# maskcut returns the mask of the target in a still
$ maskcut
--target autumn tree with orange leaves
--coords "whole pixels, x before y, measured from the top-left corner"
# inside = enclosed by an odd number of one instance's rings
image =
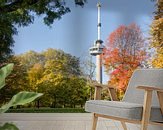
[[[131,24],[127,26],[122,25],[118,27],[115,31],[111,33],[106,42],[106,49],[104,50],[104,54],[103,59],[106,73],[110,76],[110,80],[108,82],[109,84],[114,86],[119,90],[123,92],[125,92],[129,80],[134,70],[142,66],[143,61],[147,58],[145,48],[145,41],[143,37],[143,35],[139,27],[135,24]]]

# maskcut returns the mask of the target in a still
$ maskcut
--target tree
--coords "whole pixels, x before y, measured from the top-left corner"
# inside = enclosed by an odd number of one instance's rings
[[[79,58],[76,57],[66,53],[60,50],[56,50],[51,48],[41,54],[44,55],[45,63],[44,68],[45,70],[42,78],[40,79],[39,84],[40,88],[37,89],[45,91],[46,89],[47,95],[48,97],[49,95],[52,106],[53,107],[55,107],[60,104],[65,106],[65,105],[70,103],[71,98],[70,98],[73,93],[73,87],[71,84],[74,82],[72,77],[80,78],[79,77],[81,73],[80,70],[80,63]]]
[[[37,85],[39,81],[43,76],[44,69],[42,65],[38,63],[36,63],[32,66],[34,67],[31,67],[29,71],[27,71],[28,75],[28,79],[30,87],[32,90],[37,92],[38,88],[38,86]]]
[[[79,76],[81,72],[80,71],[80,62],[79,58],[76,57],[66,53],[65,52],[61,50],[57,50],[50,48],[48,49],[46,50],[48,51],[43,52],[43,54],[45,57],[46,62],[45,64],[45,68],[50,69],[55,73],[58,74],[56,73],[61,73],[67,76],[71,76],[74,75]]]
[[[9,97],[19,91],[24,90],[39,92],[44,93],[44,94],[40,99],[35,102],[35,107],[37,104],[37,107],[42,106],[60,107],[64,106],[64,107],[68,106],[75,107],[77,104],[82,106],[87,98],[88,96],[88,88],[86,84],[86,80],[81,75],[80,65],[80,61],[79,58],[71,55],[62,51],[63,50],[58,50],[50,48],[45,51],[40,53],[32,51],[30,51],[26,53],[21,55],[15,56],[11,59],[9,59],[9,61],[15,63],[14,72],[14,73],[7,78],[7,84],[8,84],[0,94],[0,98],[3,103],[5,100],[11,98]]]
[[[163,68],[163,16],[162,18],[163,14],[163,1],[161,0],[157,0],[156,7],[155,16],[151,26],[151,47],[155,49],[155,53],[152,63],[153,67],[162,68]]]
[[[2,90],[0,92],[0,103],[2,103],[6,101],[12,97],[12,95],[13,95],[21,91],[27,90],[28,82],[26,78],[27,75],[26,70],[24,67],[24,65],[20,63],[20,59],[18,57],[14,56],[13,56],[9,58],[7,62],[14,63],[13,71],[12,72],[6,79],[6,87],[2,88]]]
[[[70,83],[69,90],[71,90],[71,93],[67,93],[70,95],[67,95],[69,100],[69,104],[72,105],[70,106],[75,108],[76,105],[81,105],[81,108],[85,103],[86,101],[89,97],[89,90],[88,92],[89,87],[87,86],[86,85],[87,81],[86,83],[86,79],[77,77],[75,76],[74,76],[70,78]],[[65,100],[67,100],[66,97]]]
[[[24,66],[27,71],[32,67],[34,66],[34,64],[38,63],[44,65],[45,60],[43,55],[38,53],[34,51],[31,51],[31,50],[23,54],[15,56],[20,60],[20,63],[24,65]]]
[[[90,80],[94,80],[95,76],[95,70],[96,66],[92,61],[92,56],[83,56],[85,57],[81,57],[83,58],[80,66],[81,66],[82,75],[86,80],[87,78],[87,86],[88,84],[90,91],[89,89],[90,93],[90,100],[93,99],[93,90],[92,86],[89,85]]]
[[[81,60],[82,60],[80,67],[81,66],[82,75],[88,79],[89,80],[93,80],[95,77],[95,70],[96,66],[92,61],[92,56],[84,56],[84,58],[83,56]]]
[[[143,61],[144,61],[146,57],[146,53],[144,49],[144,39],[142,35],[142,33],[139,27],[135,24],[130,24],[129,26],[125,26],[123,25],[118,27],[115,31],[111,33],[107,40],[106,47],[104,51],[104,57],[103,55],[105,70],[106,68],[106,73],[110,74],[110,78],[109,83],[110,84],[117,87],[120,90],[125,91],[130,77],[131,77],[132,73],[136,68],[140,67]]]
[[[7,103],[3,104],[0,108],[0,114],[4,113],[5,112],[11,107],[17,106],[19,105],[23,105],[31,102],[37,98],[43,95],[44,94],[38,93],[23,91],[24,92],[20,92],[13,96],[11,100]],[[6,77],[10,74],[13,69],[13,64],[9,64],[5,66],[0,69],[0,89],[1,89],[6,85],[5,80]],[[13,124],[9,123],[5,123],[2,127],[1,125],[0,128],[2,130],[6,129],[11,130],[11,129],[14,130],[20,130]]]
[[[12,48],[14,44],[13,34],[14,35],[18,34],[17,33],[17,31],[16,26],[20,27],[21,26],[27,26],[32,23],[34,22],[34,20],[35,16],[39,16],[43,15],[44,17],[44,23],[49,26],[55,21],[53,20],[59,19],[62,17],[61,16],[69,12],[70,12],[70,8],[66,7],[66,2],[65,4],[64,0],[1,0],[0,3],[0,49],[1,50],[0,55],[0,62],[1,62],[8,58],[12,52],[11,46]],[[74,0],[75,4],[82,6],[83,6],[86,1],[87,0]]]

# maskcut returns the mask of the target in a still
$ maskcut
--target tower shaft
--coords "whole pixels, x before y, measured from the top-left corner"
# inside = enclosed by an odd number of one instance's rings
[[[99,55],[96,55],[96,80],[100,83],[102,83],[102,63],[101,54],[97,54]],[[101,40],[101,23],[100,12],[101,6],[100,1],[98,4],[97,2],[98,14],[98,26],[97,24],[98,32],[98,39],[96,40]],[[102,44],[99,42],[97,42],[97,46],[100,46]]]
[[[102,60],[101,55],[97,55],[96,58],[96,80],[99,82],[97,83],[102,83]]]
[[[101,6],[100,1],[98,4],[97,2],[98,14],[98,26],[97,24],[98,28],[98,40],[100,40],[101,36],[101,17],[100,19]]]

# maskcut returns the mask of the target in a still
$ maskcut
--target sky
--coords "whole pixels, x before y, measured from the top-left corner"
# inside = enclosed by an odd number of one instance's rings
[[[61,19],[53,22],[51,29],[43,23],[43,17],[38,17],[36,16],[34,24],[29,25],[31,26],[18,28],[18,35],[14,37],[15,43],[14,50],[15,54],[19,54],[24,53],[30,50],[34,50],[35,51],[40,52],[47,49],[47,48],[51,48],[60,49],[75,56],[80,57],[84,57],[89,55],[89,48],[93,46],[94,41],[97,40],[97,8],[96,3],[97,5],[98,0],[87,0],[87,2],[83,8],[75,5],[74,0],[65,0],[66,4],[71,10],[71,12],[63,15]],[[105,42],[110,33],[112,32],[121,25],[128,25],[132,23],[135,23],[140,26],[145,36],[149,36],[149,27],[152,21],[154,9],[154,3],[149,0],[101,0],[101,21],[102,25],[101,32],[101,39]],[[107,76],[104,75],[104,82],[108,81],[107,80]],[[95,56],[94,59],[95,61]]]

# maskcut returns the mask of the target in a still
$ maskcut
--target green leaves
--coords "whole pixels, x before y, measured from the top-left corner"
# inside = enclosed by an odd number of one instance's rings
[[[17,34],[18,33],[17,28],[17,27],[24,26],[28,26],[33,23],[36,16],[44,16],[43,20],[46,25],[50,27],[53,23],[56,20],[60,19],[65,14],[70,12],[70,9],[63,0],[8,0],[0,0],[0,25],[0,48],[1,52],[0,59],[1,62],[7,59],[12,53],[12,48],[14,44],[14,40],[13,36]],[[74,0],[75,4],[83,7],[83,6],[86,2],[86,0]]]
[[[19,130],[14,124],[6,123],[2,126],[0,126],[0,130]]]
[[[5,78],[10,74],[13,69],[13,64],[9,64],[5,66],[0,69],[0,89],[5,86]]]
[[[14,96],[12,98],[9,102],[10,103],[8,103],[4,105],[0,108],[0,113],[3,113],[7,111],[10,107],[19,105],[23,105],[31,102],[37,98],[43,95],[44,94],[39,93],[31,92],[22,91],[24,92],[20,92]],[[13,65],[15,64],[9,64],[5,66],[0,69],[0,89],[5,86],[5,78],[10,74],[13,69]],[[6,123],[2,126],[0,126],[0,130],[20,130],[13,124]]]
[[[29,92],[23,91],[25,92],[20,92],[14,96],[13,97],[8,104],[4,105],[0,108],[0,113],[3,113],[7,111],[10,107],[19,105],[23,105],[31,102],[37,98],[43,95],[42,93]]]

